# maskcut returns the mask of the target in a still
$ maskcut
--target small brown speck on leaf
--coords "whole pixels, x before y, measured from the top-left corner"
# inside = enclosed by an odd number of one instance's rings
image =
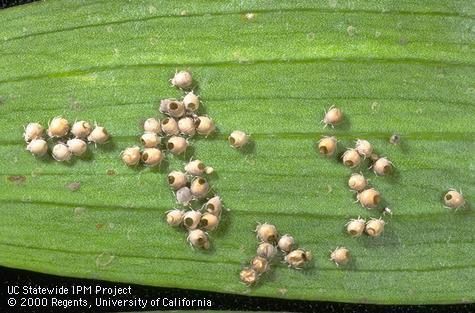
[[[81,185],[81,183],[79,182],[74,182],[70,183],[67,187],[70,191],[74,192],[80,189]]]
[[[22,184],[26,182],[26,177],[22,175],[11,175],[6,178],[11,182],[15,184]]]
[[[115,170],[113,169],[108,169],[106,173],[107,173],[108,176],[115,176],[117,174]]]

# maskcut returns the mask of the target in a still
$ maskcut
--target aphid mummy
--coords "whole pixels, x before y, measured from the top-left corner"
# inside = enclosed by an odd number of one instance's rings
[[[374,219],[374,218],[369,221],[366,224],[365,230],[368,235],[372,237],[376,237],[380,235],[384,230],[385,222],[381,219]]]
[[[171,171],[167,176],[167,180],[169,185],[173,190],[177,190],[181,188],[186,186],[188,182],[188,178],[187,177],[184,173],[177,171]]]
[[[175,209],[168,211],[166,217],[167,224],[173,227],[176,227],[181,225],[183,221],[183,217],[185,213],[183,210]]]
[[[342,120],[342,114],[343,116],[341,109],[331,106],[327,113],[326,112],[322,121],[325,125],[325,127],[329,125],[333,127],[336,125],[340,124]]]
[[[187,89],[192,86],[193,82],[192,76],[190,72],[186,71],[182,71],[175,73],[175,74],[171,81],[172,85],[181,89]]]
[[[158,134],[160,131],[160,120],[158,120],[154,118],[147,118],[149,119],[145,120],[143,127],[145,132],[153,133]]]
[[[130,147],[121,152],[121,157],[122,161],[128,166],[132,166],[136,165],[140,162],[141,156],[140,148],[138,147]]]
[[[92,131],[92,127],[90,123],[85,121],[77,121],[72,125],[71,130],[71,132],[76,138],[81,139],[87,139],[87,138]]]
[[[215,128],[214,122],[209,117],[205,116],[199,116],[194,120],[196,130],[198,134],[207,136],[214,132]]]
[[[297,249],[292,251],[285,256],[284,260],[288,265],[290,267],[297,269],[302,269],[308,262],[312,260],[313,257],[310,251],[306,251],[302,249]]]
[[[365,229],[365,220],[360,218],[356,219],[351,219],[346,225],[346,230],[349,235],[355,238],[358,237],[360,237],[363,233]]]
[[[162,99],[160,102],[159,111],[162,113],[166,114],[168,113],[169,103],[177,100],[171,99]]]
[[[378,191],[373,188],[368,189],[364,190],[363,191],[357,194],[357,199],[363,207],[370,209],[377,207],[381,199],[380,194]]]
[[[185,164],[185,171],[189,174],[196,176],[199,176],[204,174],[206,169],[206,167],[204,163],[199,160],[192,160],[194,161],[190,161],[186,166]]]
[[[220,197],[218,196],[214,196],[205,203],[205,207],[206,211],[218,217],[220,216],[222,209],[222,202]]]
[[[54,159],[61,162],[65,161],[69,161],[71,157],[71,153],[69,149],[66,144],[62,143],[59,143],[55,145],[52,150],[52,155]]]
[[[257,248],[257,256],[270,260],[277,254],[277,250],[275,246],[271,244],[266,242],[261,242]]]
[[[235,148],[240,148],[245,145],[249,142],[249,137],[246,133],[236,130],[238,131],[233,131],[228,138],[228,140],[231,146]]]
[[[27,142],[33,141],[31,140],[35,139],[39,139],[43,137],[44,132],[44,128],[41,124],[37,123],[29,123],[25,128],[24,136],[24,140]]]
[[[190,230],[188,235],[187,240],[193,247],[198,248],[205,249],[205,250],[209,249],[210,245],[209,239],[206,233],[203,231],[199,229],[192,229],[194,230]]]
[[[210,231],[215,230],[217,227],[219,223],[219,221],[218,217],[210,213],[204,213],[201,217],[200,226],[204,229]]]
[[[321,139],[318,143],[318,147],[320,154],[328,156],[330,156],[334,154],[336,150],[337,144],[337,140],[335,137],[331,136],[326,136]]]
[[[183,116],[185,113],[185,107],[183,103],[179,101],[170,101],[168,104],[168,109],[166,114],[167,114],[175,118],[179,118]]]
[[[267,242],[273,244],[277,244],[278,234],[277,230],[275,226],[267,223],[263,223],[265,224],[260,224],[256,227],[257,237],[257,238],[263,242]]]
[[[289,235],[285,235],[281,236],[278,242],[278,246],[281,251],[285,253],[290,253],[293,249],[295,245],[295,241],[293,237]]]
[[[346,265],[349,261],[350,259],[350,255],[349,250],[344,247],[337,247],[331,254],[330,259],[338,266],[342,265]]]
[[[48,131],[48,136],[53,137],[63,137],[67,135],[69,131],[69,124],[67,120],[59,116],[54,118],[53,119],[49,124]]]
[[[202,214],[199,211],[191,210],[184,213],[183,218],[183,223],[186,228],[191,229],[196,229],[200,223],[201,218]]]
[[[205,196],[209,191],[209,184],[205,178],[201,177],[196,177],[192,182],[190,188],[192,195],[196,198],[201,198]]]
[[[387,215],[388,214],[392,216],[393,215],[392,211],[389,207],[385,207],[383,210],[383,215]]]
[[[465,204],[465,200],[462,194],[462,193],[459,192],[455,190],[449,190],[444,196],[444,203],[447,208],[452,209],[458,209],[464,206]]]
[[[343,160],[343,164],[348,167],[353,168],[359,165],[361,161],[361,158],[359,154],[356,150],[357,149],[349,149],[343,154],[342,158]]]
[[[106,144],[109,139],[109,135],[107,131],[104,127],[100,126],[96,126],[87,138],[89,140],[87,141],[93,142],[97,144]]]
[[[259,274],[261,274],[267,271],[268,267],[268,263],[267,259],[259,256],[257,256],[253,258],[251,262],[251,268],[256,272]]]
[[[355,191],[360,192],[366,188],[368,184],[368,182],[366,178],[361,174],[355,173],[353,173],[350,177],[348,181],[348,186],[349,186],[351,190]]]
[[[178,122],[178,127],[181,134],[189,136],[194,136],[196,132],[196,130],[193,119],[190,117],[182,117]]]
[[[205,173],[209,175],[210,173],[211,175],[214,171],[214,168],[209,166],[206,166],[205,169]]]
[[[72,154],[76,156],[82,156],[87,150],[87,143],[83,140],[78,138],[74,138],[67,141],[67,145]]]
[[[47,142],[43,139],[39,138],[41,139],[32,139],[27,146],[27,150],[34,155],[39,157],[43,156],[47,153],[48,149],[48,147]]]
[[[372,167],[375,174],[382,176],[383,176],[390,173],[392,170],[392,164],[387,158],[381,157],[374,163]]]
[[[187,111],[193,112],[198,110],[200,102],[198,96],[193,93],[193,91],[192,91],[188,93],[187,93],[183,99],[183,102]]]
[[[177,136],[173,136],[169,138],[169,139],[166,146],[168,150],[169,151],[173,154],[178,155],[183,154],[186,150],[188,146],[188,142],[185,138]]]
[[[245,268],[241,270],[239,277],[240,277],[240,281],[248,286],[250,286],[256,284],[258,280],[258,274],[251,268]]]
[[[161,142],[161,138],[159,137],[158,137],[157,133],[153,132],[146,132],[141,136],[140,140],[142,144],[143,144],[145,148],[154,148],[158,146]]]
[[[172,118],[166,118],[161,121],[161,128],[162,132],[168,136],[175,135],[176,135],[179,133],[178,124],[176,120]]]
[[[398,134],[394,134],[390,137],[389,141],[391,144],[396,145],[400,143],[401,139],[400,135]]]
[[[163,155],[161,151],[157,148],[145,148],[142,154],[141,161],[146,164],[153,167],[159,165],[163,159]]]
[[[189,187],[182,187],[176,191],[176,197],[177,203],[182,204],[180,205],[188,206],[190,202],[193,198],[191,191]]]
[[[370,142],[366,140],[357,139],[355,148],[360,155],[366,158],[367,157],[368,157],[372,154],[373,150],[373,148]]]

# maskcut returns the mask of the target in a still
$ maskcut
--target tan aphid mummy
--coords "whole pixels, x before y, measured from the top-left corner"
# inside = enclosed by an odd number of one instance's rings
[[[236,130],[238,131],[233,131],[228,138],[228,140],[231,146],[235,148],[240,148],[245,145],[249,142],[249,137],[246,133]]]
[[[83,140],[78,138],[74,138],[67,141],[67,145],[72,154],[76,156],[82,156],[87,150],[87,143]]]
[[[52,150],[52,155],[54,159],[61,162],[65,161],[69,161],[72,155],[67,145],[63,143],[59,143],[55,145]]]
[[[372,219],[366,223],[365,231],[369,236],[374,237],[380,236],[381,234],[384,230],[385,222],[381,219]]]
[[[382,176],[383,176],[390,173],[392,170],[392,164],[387,158],[381,157],[375,162],[374,163],[372,167],[375,174]]]
[[[326,112],[323,119],[323,123],[326,125],[324,126],[331,125],[332,127],[341,123],[343,115],[341,109],[335,107],[331,107],[328,112]]]
[[[355,173],[353,173],[350,177],[348,181],[348,185],[350,189],[355,191],[360,192],[366,188],[368,184],[368,182],[366,178],[361,174]]]
[[[83,121],[77,121],[72,125],[71,129],[71,133],[77,138],[82,139],[87,139],[87,138],[92,131],[92,126],[89,122]]]
[[[350,255],[349,250],[344,247],[337,247],[331,254],[330,258],[337,266],[341,265],[345,265],[349,262],[350,258]]]
[[[130,147],[121,152],[121,157],[122,161],[128,166],[132,166],[136,165],[140,162],[141,156],[140,148],[138,147]]]
[[[183,219],[185,212],[182,210],[177,209],[173,209],[173,210],[168,211],[166,217],[167,224],[173,227],[176,227],[181,225],[183,221]]]
[[[37,123],[29,123],[25,128],[24,136],[24,140],[27,142],[33,141],[31,140],[35,139],[39,139],[43,137],[44,132],[44,128],[41,124]]]
[[[210,173],[211,175],[214,171],[214,168],[209,166],[206,166],[205,169],[205,173],[209,175]]]
[[[190,202],[193,198],[190,188],[185,186],[181,188],[176,191],[176,197],[177,203],[182,204],[180,205],[188,206]]]
[[[292,251],[285,256],[284,260],[288,265],[290,267],[297,269],[302,269],[308,262],[312,260],[313,257],[310,251],[306,251],[302,249],[297,249]]]
[[[268,263],[267,259],[259,256],[257,256],[253,258],[251,262],[251,268],[259,274],[261,274],[267,271],[268,267]]]
[[[293,237],[289,235],[285,235],[281,236],[278,242],[278,245],[279,249],[285,253],[290,253],[293,249],[295,245],[295,241]]]
[[[156,166],[160,164],[163,159],[163,156],[162,151],[156,148],[145,148],[143,151],[141,159],[144,164],[151,166]]]
[[[187,151],[186,150],[188,146],[188,142],[185,138],[177,136],[173,136],[169,138],[169,139],[166,146],[169,152],[173,154],[178,155],[182,154]]]
[[[348,167],[353,168],[359,165],[361,161],[361,158],[359,154],[356,150],[357,149],[349,149],[343,154],[342,158],[343,160],[343,164]]]
[[[161,128],[160,127],[160,120],[153,118],[147,118],[149,119],[145,120],[143,127],[145,132],[155,133],[156,134],[160,133]]]
[[[188,178],[187,177],[184,173],[177,171],[171,171],[167,176],[167,180],[169,185],[173,190],[177,190],[181,188],[186,186],[188,182]]]
[[[192,182],[190,188],[192,195],[196,198],[201,198],[205,196],[209,191],[209,184],[205,178],[201,177],[196,177]]]
[[[370,142],[366,140],[359,139],[356,141],[356,145],[355,148],[360,155],[366,158],[367,157],[368,157],[372,154],[373,150],[373,148]]]
[[[320,154],[330,156],[334,154],[336,150],[337,146],[337,140],[335,137],[331,136],[326,136],[328,137],[323,137],[318,143],[318,147]]]
[[[200,116],[195,119],[195,124],[196,130],[198,134],[207,136],[214,132],[215,128],[214,122],[209,117],[205,116]]]
[[[205,203],[205,207],[206,211],[218,217],[220,216],[222,209],[222,202],[220,197],[219,196],[215,196],[211,198]]]
[[[48,136],[53,137],[63,137],[67,135],[69,131],[69,124],[67,120],[59,116],[54,118],[53,119],[49,124],[48,131]]]
[[[30,143],[27,146],[27,150],[33,154],[34,155],[39,157],[43,156],[47,153],[48,149],[48,147],[47,142],[43,139],[32,139]]]
[[[209,249],[210,245],[209,239],[207,234],[202,230],[198,229],[192,229],[194,230],[190,230],[188,235],[187,240],[193,247],[198,248],[205,249],[205,250]]]
[[[193,81],[191,73],[187,71],[182,71],[175,73],[175,74],[171,81],[172,85],[182,89],[187,89],[193,85]]]
[[[347,233],[354,238],[359,237],[362,235],[365,229],[365,220],[360,218],[356,219],[352,219],[347,223],[346,228]]]
[[[248,286],[250,286],[256,284],[258,280],[259,275],[251,268],[245,268],[241,270],[239,277],[240,277],[240,281]]]
[[[189,174],[196,176],[202,175],[205,173],[206,167],[204,163],[199,160],[194,160],[185,165],[185,171]]]
[[[455,190],[449,190],[444,196],[444,203],[447,208],[454,209],[458,209],[464,206],[465,204],[465,200],[462,194],[458,192]]]
[[[147,148],[154,148],[158,146],[161,142],[161,138],[159,137],[158,137],[157,133],[153,132],[146,132],[141,136],[140,140],[144,147]]]
[[[189,136],[193,136],[196,134],[196,130],[194,122],[192,118],[190,117],[183,117],[185,118],[181,118],[178,122],[178,127],[181,134]]]
[[[107,131],[104,127],[100,126],[96,126],[87,138],[89,140],[87,141],[93,142],[97,144],[105,144],[109,139],[109,135]]]
[[[188,93],[187,93],[183,99],[183,103],[187,111],[193,112],[198,110],[200,102],[198,96],[193,93],[193,91],[192,91]]]
[[[176,120],[172,118],[166,118],[161,121],[161,128],[162,132],[168,136],[176,135],[179,133],[178,124]]]
[[[199,211],[191,210],[186,212],[185,213],[183,217],[183,223],[186,228],[191,229],[196,229],[200,223],[200,222],[202,215]]]
[[[170,101],[168,105],[168,109],[166,114],[167,114],[175,118],[179,118],[183,116],[185,113],[185,107],[183,103],[179,101]]]
[[[390,137],[389,141],[391,144],[396,145],[400,143],[401,139],[400,135],[398,134],[394,134]]]
[[[380,193],[376,190],[374,188],[370,188],[370,189],[363,190],[363,191],[357,194],[357,199],[363,207],[370,209],[377,207],[381,199]]]
[[[259,224],[256,229],[257,235],[258,238],[263,242],[267,242],[273,244],[277,244],[278,234],[277,230],[275,226],[267,223],[263,223],[265,224]]]
[[[258,245],[257,250],[256,252],[257,256],[270,260],[277,254],[277,250],[275,246],[271,244],[266,242],[263,242]]]
[[[217,227],[219,223],[219,218],[216,216],[210,213],[204,213],[201,217],[200,226],[204,229],[210,231],[215,230]]]

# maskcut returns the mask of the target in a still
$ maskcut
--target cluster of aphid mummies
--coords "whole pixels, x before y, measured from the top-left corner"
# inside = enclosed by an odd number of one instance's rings
[[[242,269],[240,273],[240,281],[248,286],[255,285],[259,280],[262,275],[270,270],[271,263],[279,253],[279,249],[284,262],[290,267],[296,269],[303,269],[312,259],[312,253],[303,249],[297,249],[295,241],[293,237],[287,234],[279,237],[278,231],[274,225],[266,223],[258,225],[255,231],[260,242],[257,248],[256,255],[250,262],[250,266]]]
[[[56,140],[51,150],[51,154],[54,159],[61,162],[66,162],[71,160],[72,156],[82,157],[87,150],[87,143],[104,144],[109,140],[109,135],[105,128],[97,125],[93,128],[89,122],[83,121],[77,121],[70,127],[69,122],[64,118],[59,116],[50,121],[45,137],[45,129],[40,123],[30,123],[25,127],[24,138],[27,143],[27,150],[37,157],[42,157],[46,155],[49,149],[47,139]]]
[[[352,169],[357,168],[367,157],[371,162],[370,169],[372,169],[377,176],[383,176],[392,173],[393,166],[391,161],[374,153],[372,144],[368,141],[363,139],[357,139],[356,143],[354,148],[349,148],[342,154],[342,161],[344,165]],[[369,186],[368,179],[359,173],[353,173],[348,180],[348,185],[351,191],[355,192],[357,201],[366,209],[376,209],[380,203],[381,197],[380,192]],[[349,221],[346,225],[346,230],[349,235],[353,237],[358,237],[365,233],[372,237],[380,236],[384,230],[385,223],[382,218],[377,219],[373,218],[367,221],[359,217]],[[318,148],[321,155],[328,156],[333,156],[337,149],[338,140],[333,136],[327,136],[318,141]],[[343,115],[341,109],[332,106],[325,114],[322,122],[326,125],[334,126],[342,123]],[[330,259],[338,265],[344,265],[348,263],[350,258],[349,250],[344,247],[337,247],[331,254]],[[392,136],[390,140],[394,145],[399,138],[393,138]],[[384,208],[383,213],[391,213],[390,208]]]
[[[218,227],[223,209],[221,198],[215,195],[205,201],[198,210],[192,209],[192,203],[198,203],[198,205],[207,197],[211,189],[207,180],[203,175],[212,173],[213,169],[204,165],[200,160],[192,160],[185,167],[185,173],[178,171],[173,171],[168,174],[167,179],[169,186],[175,193],[177,203],[181,205],[184,209],[174,209],[166,212],[166,220],[169,225],[173,227],[184,227],[188,232],[187,240],[192,247],[206,250],[210,248],[210,242],[208,232],[214,230]]]

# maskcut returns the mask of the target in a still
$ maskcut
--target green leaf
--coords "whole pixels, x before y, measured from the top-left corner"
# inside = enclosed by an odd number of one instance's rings
[[[472,210],[449,211],[443,207],[442,196],[448,188],[461,189],[469,203],[475,202],[474,12],[474,1],[302,1],[296,2],[188,1],[172,2],[150,1],[76,1],[47,1],[0,11],[0,52],[0,265],[68,276],[282,298],[382,303],[447,303],[474,302],[475,273],[474,234],[475,219]],[[158,99],[182,95],[168,83],[176,69],[190,68],[196,78],[205,110],[218,124],[219,134],[210,138],[192,139],[193,156],[216,168],[211,182],[230,210],[224,214],[220,229],[212,233],[213,250],[207,253],[189,249],[184,231],[169,228],[163,220],[164,212],[176,205],[165,179],[167,171],[182,168],[186,158],[171,157],[161,170],[126,168],[119,159],[122,148],[139,143],[140,120],[157,114]],[[356,138],[370,139],[376,150],[394,162],[397,172],[387,177],[377,177],[363,169],[393,211],[382,237],[353,239],[343,233],[348,218],[379,216],[358,206],[345,183],[351,172],[335,159],[322,158],[315,150],[316,140],[330,133],[341,139],[340,148],[351,146]],[[23,126],[32,121],[46,123],[56,115],[93,121],[105,126],[114,138],[109,146],[93,148],[88,158],[64,164],[49,160],[37,160],[26,151],[22,136]],[[255,288],[249,289],[238,282],[238,272],[256,253],[255,224],[266,221],[274,223],[282,233],[293,234],[301,247],[312,250],[315,256],[314,267],[297,272],[281,264]],[[238,128],[252,134],[253,147],[242,152],[229,148],[225,135]],[[321,127],[323,108],[338,104],[345,113],[345,124],[334,129]],[[329,251],[337,246],[348,246],[354,259],[348,268],[337,268],[329,259]],[[401,145],[389,145],[388,138],[394,131],[402,136]],[[67,186],[78,181],[81,189],[72,192]],[[250,21],[245,17],[247,11],[256,14]]]

